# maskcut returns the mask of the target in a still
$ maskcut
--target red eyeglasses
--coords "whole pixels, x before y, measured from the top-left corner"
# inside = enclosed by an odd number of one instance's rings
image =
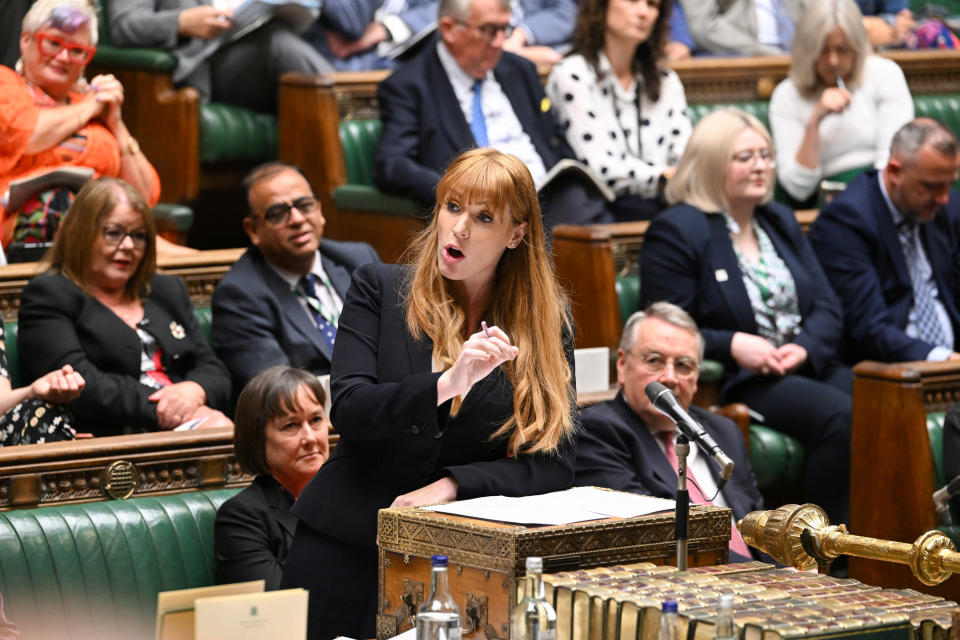
[[[90,61],[96,50],[97,47],[68,42],[58,36],[46,33],[38,32],[34,34],[36,39],[40,53],[46,56],[52,57],[56,57],[64,48],[67,49],[69,59],[72,63],[84,65]]]

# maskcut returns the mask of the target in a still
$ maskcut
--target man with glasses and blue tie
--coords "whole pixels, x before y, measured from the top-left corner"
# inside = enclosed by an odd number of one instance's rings
[[[294,167],[275,161],[256,168],[243,180],[250,210],[242,222],[253,246],[234,264],[214,291],[212,336],[215,350],[230,371],[237,392],[257,373],[274,365],[287,364],[320,375],[328,373],[344,296],[353,270],[362,264],[380,260],[373,248],[366,243],[323,240],[324,219],[319,202],[305,177]]]
[[[903,126],[894,136],[887,165],[882,171],[867,171],[854,180],[821,211],[808,237],[843,307],[845,331],[845,359],[852,363],[865,359],[892,362],[902,361],[959,359],[960,320],[960,194],[954,187],[960,171],[960,151],[956,138],[949,128],[931,118],[918,118]]]
[[[693,318],[680,307],[668,302],[656,302],[643,311],[634,313],[626,322],[618,349],[617,374],[620,392],[614,399],[591,406],[581,413],[582,430],[579,435],[575,486],[596,486],[672,499],[676,497],[678,458],[675,443],[678,431],[672,419],[654,408],[645,391],[648,384],[658,382],[672,391],[680,405],[697,421],[734,463],[733,475],[718,493],[720,469],[705,451],[692,441],[687,461],[687,488],[692,503],[730,507],[734,520],[763,507],[762,497],[757,486],[739,428],[730,420],[691,405],[695,393],[705,343]],[[731,523],[730,562],[750,560],[753,555]]]
[[[503,49],[513,32],[509,0],[441,0],[438,7],[438,37],[378,86],[378,98],[383,126],[375,163],[375,181],[382,191],[415,199],[425,207],[433,208],[435,186],[449,162],[465,149],[488,146],[522,159],[538,185],[557,162],[574,156],[559,127],[533,63]],[[548,228],[560,223],[578,224],[613,221],[601,196],[581,182],[559,179],[540,190]]]

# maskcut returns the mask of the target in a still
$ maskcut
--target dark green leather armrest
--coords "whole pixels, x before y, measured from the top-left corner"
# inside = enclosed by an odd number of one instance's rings
[[[194,216],[192,209],[188,206],[170,203],[158,203],[153,209],[154,216],[158,226],[161,229],[174,229],[181,232],[189,231],[192,227]]]
[[[131,69],[139,69],[164,72],[172,72],[177,64],[176,58],[168,52],[156,49],[119,47],[108,45],[100,45],[91,63],[97,66]]]
[[[721,362],[705,359],[701,364],[698,380],[699,385],[715,383],[719,385],[724,373],[724,368]]]
[[[805,449],[801,443],[795,439],[761,425],[750,425],[750,459],[759,489],[764,490],[770,488],[788,488],[800,486],[806,453]]]
[[[358,184],[346,184],[335,188],[333,192],[333,199],[338,209],[344,211],[362,211],[410,216],[427,215],[423,207],[414,201],[410,199],[386,195],[373,186]]]

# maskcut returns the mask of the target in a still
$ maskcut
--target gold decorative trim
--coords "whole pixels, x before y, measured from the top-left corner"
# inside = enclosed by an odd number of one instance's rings
[[[114,499],[124,500],[133,495],[140,483],[141,477],[136,465],[128,460],[119,460],[112,463],[104,469],[100,479],[100,484],[104,494]]]

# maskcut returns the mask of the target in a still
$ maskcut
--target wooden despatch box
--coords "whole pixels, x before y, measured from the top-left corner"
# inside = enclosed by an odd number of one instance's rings
[[[381,509],[378,521],[379,564],[377,638],[384,640],[412,627],[417,608],[430,593],[430,557],[434,554],[448,555],[451,591],[463,614],[464,638],[503,640],[509,638],[509,615],[517,600],[517,582],[525,573],[525,557],[542,556],[545,573],[641,561],[675,565],[674,516],[673,511],[623,519],[612,518],[560,526],[522,526],[468,518],[407,507]],[[727,562],[731,516],[730,509],[707,505],[691,505],[688,534],[689,566],[721,564]]]

